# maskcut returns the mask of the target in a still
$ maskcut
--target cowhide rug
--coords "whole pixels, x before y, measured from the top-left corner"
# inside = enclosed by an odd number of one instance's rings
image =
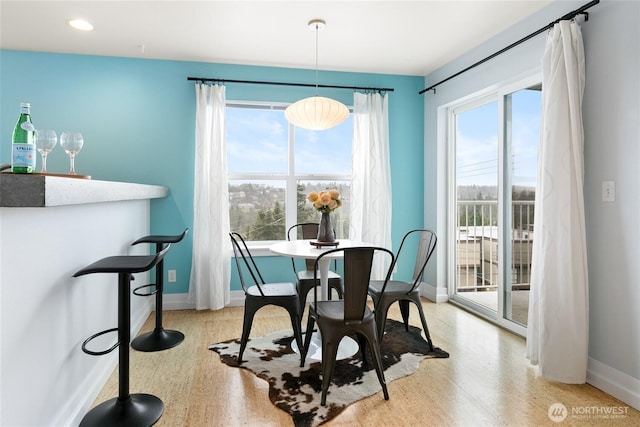
[[[310,427],[322,424],[337,416],[350,404],[381,391],[381,387],[376,375],[371,356],[367,355],[368,367],[362,369],[362,359],[359,352],[350,358],[338,361],[328,392],[326,406],[320,406],[321,386],[321,362],[307,359],[303,368],[299,368],[300,356],[291,350],[292,331],[281,331],[262,337],[250,339],[243,356],[244,362],[238,366],[237,359],[240,339],[236,339],[214,344],[208,348],[219,354],[222,362],[232,367],[238,367],[249,370],[269,383],[269,397],[274,405],[290,414],[296,427]],[[397,379],[414,373],[417,369],[420,361],[426,358],[447,358],[450,354],[436,347],[433,352],[429,352],[427,343],[421,335],[421,329],[411,326],[409,332],[405,332],[403,323],[388,318],[386,325],[386,331],[381,347],[385,379],[387,384]],[[389,399],[393,399],[392,392]]]

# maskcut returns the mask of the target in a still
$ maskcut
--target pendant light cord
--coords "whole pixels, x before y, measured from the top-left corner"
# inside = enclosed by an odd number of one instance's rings
[[[316,53],[315,62],[316,74],[315,72],[316,80],[316,91],[315,95],[318,96],[318,53],[319,45],[318,41],[319,37],[318,35],[319,31],[319,23],[315,23],[316,47]]]

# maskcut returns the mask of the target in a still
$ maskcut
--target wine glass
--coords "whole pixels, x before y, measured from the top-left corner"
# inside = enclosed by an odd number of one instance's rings
[[[74,164],[75,156],[79,153],[83,146],[84,141],[81,133],[77,132],[62,132],[60,139],[60,144],[69,157],[70,159],[70,175],[76,175]]]
[[[41,167],[41,173],[46,173],[46,162],[48,153],[53,150],[57,143],[57,133],[53,130],[36,130],[35,137],[36,147],[41,155],[42,162]]]

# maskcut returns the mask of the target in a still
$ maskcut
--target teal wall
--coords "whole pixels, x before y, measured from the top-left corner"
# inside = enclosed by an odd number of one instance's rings
[[[167,186],[170,190],[169,198],[151,201],[151,232],[158,234],[180,233],[185,227],[193,228],[193,189],[195,117],[195,82],[187,81],[188,76],[252,80],[314,83],[315,74],[312,70],[74,55],[0,50],[0,164],[10,162],[10,139],[21,101],[30,101],[33,121],[37,128],[81,131],[85,138],[85,146],[76,159],[77,173],[91,175],[93,179],[134,182]],[[405,231],[423,225],[423,124],[424,110],[423,97],[418,95],[424,83],[422,77],[336,72],[320,72],[319,79],[322,84],[369,86],[395,88],[389,95],[389,116],[393,202],[392,236],[395,249]],[[292,102],[311,94],[309,88],[228,83],[226,99]],[[168,293],[187,293],[191,265],[192,241],[190,233],[182,243],[173,247],[165,261],[165,268],[177,270],[178,282],[165,285]],[[289,261],[278,257],[260,258],[260,266],[269,280],[293,280]],[[64,173],[68,172],[68,159],[59,146],[49,155],[48,171]],[[352,91],[321,89],[319,95],[333,97],[351,106]],[[409,275],[410,266],[400,264],[399,275]],[[230,289],[240,289],[235,274]],[[95,224],[117,228],[118,224]]]

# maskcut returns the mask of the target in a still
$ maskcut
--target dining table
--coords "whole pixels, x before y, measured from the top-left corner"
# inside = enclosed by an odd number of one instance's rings
[[[372,246],[371,244],[347,239],[337,239],[334,245],[317,245],[317,241],[313,239],[299,239],[301,240],[284,241],[276,243],[270,246],[270,251],[277,254],[294,258],[311,259],[316,259],[319,255],[332,249],[361,246]],[[328,295],[329,291],[328,280],[330,264],[332,260],[341,259],[344,253],[340,251],[324,256],[318,264],[318,270],[320,277],[320,285],[321,291],[318,300],[328,300]],[[344,337],[340,343],[337,355],[337,359],[344,359],[353,356],[359,349],[357,342],[349,337]],[[314,360],[322,360],[322,339],[319,329],[313,333],[309,349],[307,353],[307,358]],[[291,345],[294,352],[300,352],[294,339]]]

